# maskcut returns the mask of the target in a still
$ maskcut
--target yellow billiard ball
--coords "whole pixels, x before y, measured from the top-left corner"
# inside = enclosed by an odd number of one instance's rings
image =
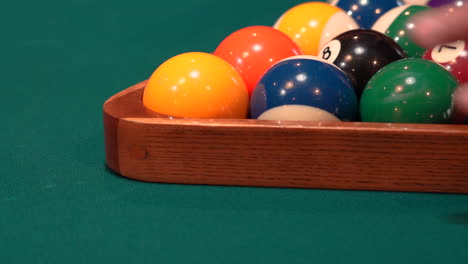
[[[143,105],[152,111],[175,117],[204,118],[247,118],[249,98],[246,86],[239,73],[229,63],[214,55],[200,52],[190,52],[175,56],[162,64],[154,71],[149,80],[143,94]]]
[[[349,30],[358,29],[359,27],[355,20],[349,16],[341,9],[328,3],[318,2],[307,2],[293,7],[285,12],[276,22],[274,27],[289,36],[293,41],[297,43],[302,50],[307,55],[317,55],[320,48],[338,35]]]

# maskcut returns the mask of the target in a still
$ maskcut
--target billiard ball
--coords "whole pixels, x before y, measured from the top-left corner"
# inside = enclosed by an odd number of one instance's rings
[[[394,61],[405,58],[405,52],[389,37],[377,31],[365,29],[358,29],[350,31],[341,34],[325,45],[319,53],[319,57],[334,64],[346,73],[352,83],[358,97],[361,95],[362,91],[369,80],[374,74],[384,66]]]
[[[317,55],[319,48],[336,36],[346,31],[359,28],[358,24],[340,8],[331,5],[327,3],[319,2],[307,2],[293,7],[285,12],[276,22],[274,27],[289,36],[292,40],[296,42],[305,54],[310,55]]]
[[[336,122],[341,122],[337,117],[326,111],[316,107],[305,105],[282,105],[280,106],[274,107],[262,113],[258,118],[260,120],[265,120],[288,121],[313,121]]]
[[[402,4],[400,0],[364,0],[331,0],[330,4],[334,5],[342,9],[357,22],[362,29],[370,29],[377,19],[385,13],[390,10]]]
[[[335,116],[342,121],[355,121],[358,113],[357,100],[356,96],[350,81],[342,71],[334,65],[321,60],[313,56],[294,56],[283,60],[272,66],[259,81],[252,95],[250,103],[250,113],[252,118],[257,118],[269,109],[284,105],[302,105],[315,107],[323,110]]]
[[[449,123],[450,121],[453,109],[453,94],[457,86],[457,81],[450,73],[437,63],[427,60],[419,58],[410,58],[393,62],[385,66],[375,75],[371,79],[368,83],[364,91],[360,100],[360,107],[361,121],[366,122],[414,123]]]
[[[426,51],[423,58],[439,63],[455,76],[459,83],[463,83],[468,82],[468,48],[465,41],[459,41],[450,43],[442,44],[435,47]]]
[[[148,109],[152,111],[175,117],[208,118],[246,118],[248,111],[248,95],[246,87],[240,75],[229,63],[214,55],[201,52],[190,52],[175,56],[166,61],[157,68],[151,76],[144,90],[142,101],[144,106]]]
[[[231,64],[240,74],[245,82],[250,96],[256,84],[263,74],[275,63],[283,59],[288,57],[302,54],[302,52],[296,43],[292,41],[289,37],[280,31],[271,27],[263,26],[251,26],[239,30],[231,34],[220,43],[213,54],[223,59]]]
[[[414,24],[409,20],[413,15],[429,9],[431,8],[426,6],[412,5],[404,5],[392,9],[379,18],[373,26],[372,29],[380,32],[385,34],[390,37],[402,47],[406,54],[410,58],[421,58],[426,49],[416,44],[409,36],[414,28]]]
[[[463,2],[464,1],[456,0],[404,0],[405,5],[406,4],[417,5],[427,5],[433,7],[438,7],[449,4],[456,2],[455,3],[459,2]]]
[[[454,124],[468,124],[468,115],[463,112],[462,110],[458,109],[456,105],[455,105],[452,116],[450,122]]]

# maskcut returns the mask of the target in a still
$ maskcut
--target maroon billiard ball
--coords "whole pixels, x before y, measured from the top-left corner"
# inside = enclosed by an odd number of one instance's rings
[[[457,41],[455,42],[439,45],[433,48],[426,51],[423,57],[424,58],[438,63],[444,67],[450,72],[452,73],[459,83],[463,83],[468,82],[468,49],[466,41]]]

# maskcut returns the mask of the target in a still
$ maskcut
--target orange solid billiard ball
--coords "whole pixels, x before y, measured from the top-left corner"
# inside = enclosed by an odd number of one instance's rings
[[[204,118],[247,118],[249,100],[246,85],[237,71],[229,63],[214,55],[200,52],[190,52],[178,55],[168,60],[159,66],[151,76],[144,91],[143,98],[143,105],[152,111],[175,117]]]

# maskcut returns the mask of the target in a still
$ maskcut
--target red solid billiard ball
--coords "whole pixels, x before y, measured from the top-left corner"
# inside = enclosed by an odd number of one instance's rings
[[[450,72],[452,73],[459,83],[463,83],[468,82],[468,48],[466,42],[462,40],[458,41],[440,45],[426,51],[423,57],[424,58],[438,63],[444,67]]]
[[[266,71],[277,62],[288,57],[302,54],[301,50],[297,44],[285,34],[278,30],[271,27],[263,26],[251,26],[238,30],[231,34],[220,43],[213,54],[223,59],[232,65],[239,73],[242,77],[247,87],[249,94],[251,94],[257,83]]]

